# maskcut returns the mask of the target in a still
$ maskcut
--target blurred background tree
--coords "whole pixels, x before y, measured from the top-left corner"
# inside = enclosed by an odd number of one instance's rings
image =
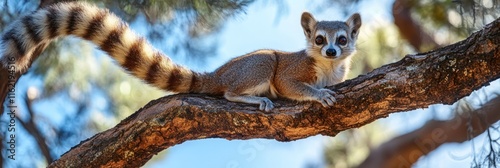
[[[24,100],[19,106],[18,120],[21,126],[19,149],[27,150],[18,152],[19,157],[32,158],[14,164],[4,162],[0,163],[7,167],[40,167],[55,159],[82,140],[111,127],[153,99],[163,96],[167,93],[152,87],[127,74],[102,52],[95,49],[95,45],[76,38],[63,38],[52,44],[34,64],[27,73],[17,83],[18,97]],[[382,65],[399,60],[408,53],[423,52],[462,40],[474,31],[497,18],[500,12],[498,0],[439,0],[429,1],[407,0],[394,0],[391,11],[385,11],[393,20],[375,20],[366,25],[364,20],[358,45],[358,52],[354,59],[358,63],[353,67],[350,78],[365,73]],[[193,0],[186,1],[170,0],[104,0],[90,2],[109,9],[130,24],[133,30],[147,37],[154,46],[173,58],[175,63],[185,59],[204,66],[205,60],[218,54],[219,43],[218,34],[229,19],[243,14],[247,5],[257,2],[253,0],[225,0],[215,1]],[[358,129],[346,131],[330,139],[324,150],[324,163],[312,164],[306,167],[354,167],[363,162],[373,149],[398,134],[387,129],[395,124],[382,120]],[[59,1],[57,0],[2,0],[0,4],[0,28],[4,27],[21,15]],[[367,0],[323,0],[309,3],[317,13],[333,9],[341,9],[345,17],[353,12],[366,10]],[[276,22],[288,12],[288,5],[291,1],[274,0],[262,2],[264,6],[276,6]],[[482,92],[468,99],[470,106],[478,107],[492,97],[495,92]],[[456,111],[452,110],[442,117],[442,109],[438,107],[427,110],[435,116],[427,120],[454,118]],[[491,149],[483,155],[477,155],[478,165],[490,166],[495,164],[480,162],[480,160],[491,160],[486,155],[499,150],[494,140],[490,139]],[[398,119],[410,120],[414,117],[409,114]],[[492,155],[500,158],[498,151]],[[4,149],[1,158],[6,159]],[[6,132],[4,127],[0,127],[1,132]]]
[[[454,43],[465,38],[500,16],[500,1],[494,0],[436,0],[430,1],[408,0],[394,0],[391,13],[393,20],[376,20],[378,24],[374,24],[369,27],[364,26],[361,32],[370,32],[360,37],[359,50],[357,54],[358,59],[362,59],[365,66],[354,67],[352,75],[362,74],[382,65],[399,60],[408,53],[424,52]],[[326,145],[324,153],[326,167],[336,168],[349,167],[356,167],[375,149],[383,142],[394,136],[394,132],[380,131],[392,127],[406,127],[387,123],[387,121],[377,121],[359,129],[346,131],[333,138],[331,143]],[[473,113],[473,109],[477,108],[490,99],[497,96],[498,92],[489,92],[485,91],[467,98],[459,105],[443,109],[438,107],[426,109],[435,116],[428,119],[430,121],[447,119],[460,116],[459,111],[468,111]],[[471,164],[472,167],[495,167],[499,166],[498,160],[500,147],[497,142],[498,134],[493,133],[493,138],[489,135],[486,140],[491,148],[483,150],[477,155],[471,150],[471,154],[476,162]],[[363,11],[362,6],[366,1],[360,0],[351,1],[347,0],[325,0],[317,5],[319,10],[324,10],[325,4],[336,4],[346,7],[344,13],[348,13],[354,9]],[[404,120],[412,120],[412,114],[405,114],[409,115],[400,119]],[[492,126],[491,131],[498,133],[498,127]],[[469,130],[463,133],[469,133],[470,139],[475,138]],[[449,117],[440,117],[444,113]],[[463,104],[470,109],[465,110]],[[471,130],[478,129],[468,126]],[[490,135],[490,130],[485,133]]]

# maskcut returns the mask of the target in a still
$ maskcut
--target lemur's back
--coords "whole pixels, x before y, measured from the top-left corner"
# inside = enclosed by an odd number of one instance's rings
[[[12,70],[19,72],[25,72],[32,60],[38,56],[53,39],[64,36],[73,35],[92,42],[112,57],[121,66],[131,74],[157,87],[168,91],[180,93],[203,93],[223,95],[227,100],[261,105],[258,109],[268,111],[273,108],[273,104],[268,98],[282,97],[300,101],[311,100],[319,102],[325,106],[332,106],[335,101],[333,96],[334,92],[323,88],[343,81],[348,69],[348,63],[355,50],[355,43],[361,23],[359,14],[352,15],[346,22],[336,21],[316,21],[312,15],[306,12],[302,15],[301,24],[307,39],[307,49],[297,52],[283,52],[272,50],[260,50],[235,58],[211,73],[198,73],[174,63],[164,54],[154,48],[143,38],[134,33],[125,22],[107,10],[82,2],[63,2],[36,11],[17,20],[4,30],[0,40],[0,63]]]

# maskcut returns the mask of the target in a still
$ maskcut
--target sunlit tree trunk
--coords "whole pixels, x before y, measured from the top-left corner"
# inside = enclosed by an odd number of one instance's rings
[[[386,142],[370,152],[370,154],[364,162],[358,168],[389,167],[410,167],[421,157],[433,151],[445,143],[464,142],[479,135],[488,129],[491,125],[500,120],[500,97],[497,97],[487,103],[481,108],[476,110],[468,109],[462,109],[460,114],[458,114],[452,119],[445,121],[432,120],[427,122],[425,125],[418,129],[409,133],[394,138]],[[465,107],[457,107],[461,108]]]

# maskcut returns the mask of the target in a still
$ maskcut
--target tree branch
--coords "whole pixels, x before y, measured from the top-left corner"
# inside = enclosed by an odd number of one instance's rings
[[[319,134],[333,136],[343,130],[359,127],[395,112],[424,108],[436,103],[451,104],[475,90],[500,77],[500,20],[496,19],[482,30],[473,34],[465,40],[431,52],[407,56],[398,62],[386,65],[367,74],[329,88],[337,91],[337,104],[331,108],[324,108],[319,104],[311,102],[295,102],[280,100],[275,101],[276,108],[270,113],[257,112],[257,106],[226,101],[220,97],[212,97],[204,95],[182,94],[164,97],[150,103],[112,128],[87,139],[67,152],[58,160],[52,163],[49,167],[125,167],[138,167],[143,165],[155,154],[169,147],[189,140],[209,138],[241,139],[266,138],[287,141],[299,139]]]
[[[46,140],[42,133],[41,132],[37,127],[35,123],[35,115],[33,114],[32,101],[26,95],[25,102],[27,108],[26,112],[27,111],[29,115],[27,119],[23,120],[19,115],[19,113],[14,114],[23,128],[24,127],[27,132],[34,138],[36,143],[42,154],[47,162],[47,163],[51,163],[54,160],[51,155],[49,146],[46,144]]]
[[[20,73],[12,73],[7,69],[3,66],[0,66],[0,102],[4,103],[8,97],[8,95],[9,97],[9,99],[7,99],[7,106],[10,105],[9,102],[11,98],[15,98],[15,96],[10,96],[9,95],[9,94],[13,94],[15,92],[11,92],[11,89],[15,89],[15,85],[21,75]],[[1,106],[0,107],[0,115],[4,115],[3,114],[5,110],[5,106],[3,105]]]
[[[500,96],[490,101],[479,109],[472,111],[466,111],[450,120],[442,121],[432,120],[426,123],[423,127],[409,133],[402,135],[382,144],[377,149],[373,150],[364,162],[358,168],[371,167],[410,167],[421,157],[433,151],[445,143],[469,141],[471,137],[476,137],[488,129],[490,125],[500,120]],[[474,129],[469,133],[469,126]]]
[[[408,0],[396,0],[393,5],[392,12],[394,19],[394,23],[398,28],[400,33],[411,45],[415,50],[420,52],[425,51],[439,47],[439,46],[432,37],[432,36],[425,32],[421,26],[412,18],[411,13],[411,9],[412,3]]]

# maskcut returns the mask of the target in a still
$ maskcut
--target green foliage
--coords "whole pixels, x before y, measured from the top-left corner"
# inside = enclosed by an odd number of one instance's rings
[[[113,0],[106,0],[104,1],[97,1],[105,4],[105,6],[110,6],[112,11],[117,13],[128,21],[133,21],[140,14],[144,14],[146,17],[148,22],[152,24],[176,22],[183,22],[182,24],[187,25],[190,37],[197,37],[211,33],[217,30],[226,19],[243,11],[243,7],[254,1],[252,0],[226,0],[216,1],[194,0],[187,1],[171,0],[152,0],[148,1],[136,0],[119,1]]]
[[[495,0],[463,0],[459,1],[451,0],[437,0],[429,1],[409,0],[409,4],[413,10],[413,14],[418,21],[429,30],[441,29],[445,29],[455,34],[461,38],[468,36],[472,32],[480,28],[499,16],[500,12],[500,4]]]
[[[361,27],[362,34],[358,37],[357,52],[353,59],[356,64],[351,67],[351,71],[349,74],[349,78],[353,78],[357,76],[368,72],[382,65],[401,59],[406,54],[415,52],[415,50],[411,47],[401,38],[397,29],[392,23],[386,22],[376,22],[378,23],[367,24]]]
[[[151,0],[147,1],[139,0],[126,0],[122,1],[110,0],[94,1],[101,6],[108,8],[129,23],[135,22],[140,18],[144,17],[149,25],[145,27],[147,30],[147,38],[168,54],[173,55],[177,57],[192,58],[197,61],[203,61],[208,57],[216,55],[217,40],[214,35],[220,30],[224,22],[229,18],[244,11],[245,6],[253,2],[253,0],[220,0],[216,1],[194,0],[185,1],[173,0]]]

